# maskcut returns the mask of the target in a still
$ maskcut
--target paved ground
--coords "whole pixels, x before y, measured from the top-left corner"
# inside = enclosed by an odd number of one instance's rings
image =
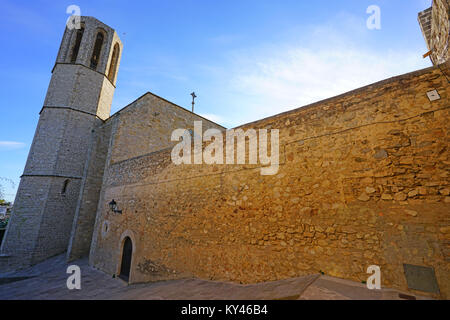
[[[298,300],[316,300],[320,299],[337,300],[368,299],[372,300],[389,299],[400,299],[398,291],[388,289],[376,290],[368,290],[364,284],[354,282],[321,275],[313,275],[297,278],[251,285],[247,285],[191,279],[176,280],[145,284],[128,285],[119,279],[114,279],[110,276],[89,266],[86,258],[72,263],[80,266],[82,275],[81,290],[68,290],[66,286],[67,279],[65,257],[61,255],[46,261],[29,269],[14,273],[0,274],[0,300],[15,299],[156,299],[199,300],[199,299],[236,300],[260,299],[265,300],[277,299]],[[420,300],[424,297],[415,297]]]

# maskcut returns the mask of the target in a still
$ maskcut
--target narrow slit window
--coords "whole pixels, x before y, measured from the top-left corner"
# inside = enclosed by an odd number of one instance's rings
[[[99,31],[96,37],[96,38],[92,55],[91,60],[90,67],[95,70],[96,70],[97,67],[99,63],[100,55],[104,38],[103,34],[100,32]]]
[[[63,186],[61,190],[61,194],[64,195],[66,194],[67,188],[69,183],[69,179],[66,179],[63,184]]]
[[[76,35],[75,43],[72,50],[71,59],[71,63],[75,63],[76,62],[79,51],[82,38],[84,32],[84,28],[81,28],[76,31],[77,32]]]
[[[117,68],[118,59],[120,50],[119,46],[120,45],[116,43],[114,47],[109,70],[108,75],[108,79],[112,82],[114,82],[114,80]]]

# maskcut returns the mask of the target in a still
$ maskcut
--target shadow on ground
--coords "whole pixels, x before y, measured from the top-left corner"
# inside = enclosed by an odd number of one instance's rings
[[[415,296],[390,289],[368,290],[364,284],[335,278],[318,274],[284,280],[248,285],[209,281],[196,279],[185,279],[143,284],[128,285],[121,280],[106,274],[89,266],[86,258],[70,263],[77,265],[81,268],[81,290],[69,290],[65,284],[69,275],[66,273],[67,265],[64,255],[59,255],[30,268],[15,272],[0,274],[0,300],[19,299],[81,299],[85,300],[106,299],[121,300],[132,299],[159,300],[163,299],[176,300],[296,300],[384,300],[429,299],[425,297]]]

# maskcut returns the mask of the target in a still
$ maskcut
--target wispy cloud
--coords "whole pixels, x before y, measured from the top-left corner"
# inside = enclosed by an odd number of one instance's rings
[[[432,5],[432,0],[421,0],[421,2],[424,8],[424,10],[428,8]]]
[[[301,47],[285,48],[282,53],[276,52],[268,52],[265,56],[248,58],[241,57],[242,61],[246,60],[245,64],[240,67],[241,72],[236,73],[230,80],[230,86],[234,89],[253,96],[265,102],[258,105],[258,110],[270,112],[275,107],[290,108],[300,106],[333,96],[389,77],[418,69],[426,66],[421,60],[416,53],[408,52],[388,52],[384,54],[379,54],[353,48],[337,48],[333,50],[319,50],[315,51]]]
[[[19,149],[25,147],[25,143],[13,141],[0,141],[0,150],[4,150]]]
[[[228,120],[235,125],[255,120],[312,103],[394,76],[430,66],[429,62],[421,57],[420,51],[413,48],[398,50],[383,50],[362,45],[363,41],[354,40],[350,35],[363,38],[369,36],[368,31],[360,29],[352,33],[338,28],[331,23],[315,27],[309,33],[311,37],[297,41],[288,41],[261,46],[256,48],[236,50],[228,53],[229,60],[227,67],[220,70],[214,69],[216,76],[220,76],[224,85],[223,89],[231,96],[239,97],[239,105],[231,105],[236,100],[222,99],[230,102],[228,114],[239,114],[239,119]],[[354,25],[365,25],[360,21],[355,20]],[[227,121],[225,115],[222,121]]]

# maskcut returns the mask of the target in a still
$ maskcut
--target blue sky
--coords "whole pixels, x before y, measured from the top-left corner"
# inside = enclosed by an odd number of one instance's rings
[[[72,4],[79,5],[82,15],[94,16],[115,29],[121,38],[124,47],[112,109],[112,114],[146,92],[150,91],[189,109],[193,89],[197,95],[196,112],[227,127],[232,127],[314,102],[390,77],[430,66],[429,60],[421,57],[427,50],[417,20],[417,13],[431,6],[431,0],[314,0],[239,0],[187,0],[131,1],[102,0],[78,1],[0,0],[0,22],[3,38],[0,54],[0,103],[2,122],[0,129],[0,180],[6,199],[13,200],[32,140],[68,15],[65,9]],[[381,7],[381,30],[370,30],[366,27],[367,9],[371,4]]]

